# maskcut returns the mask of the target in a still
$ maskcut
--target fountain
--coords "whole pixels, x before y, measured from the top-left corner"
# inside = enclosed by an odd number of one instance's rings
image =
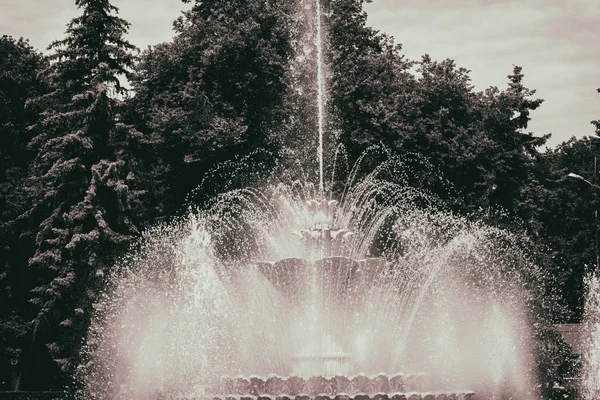
[[[139,249],[124,259],[111,278],[111,286],[97,306],[86,349],[87,362],[80,366],[86,398],[191,398],[246,399],[283,397],[294,399],[351,397],[357,399],[420,399],[467,398],[473,393],[517,393],[519,399],[535,398],[527,305],[530,293],[524,289],[524,270],[534,274],[536,269],[518,250],[514,238],[502,231],[462,219],[439,209],[434,198],[399,183],[394,184],[377,179],[378,174],[396,161],[390,160],[347,191],[341,202],[311,200],[319,189],[310,185],[278,184],[262,190],[241,190],[221,195],[208,211],[195,211],[179,221],[149,231]]]
[[[586,289],[584,321],[585,330],[587,334],[585,349],[583,356],[581,387],[581,395],[582,399],[587,400],[597,399],[600,395],[600,278],[597,270],[586,279]]]
[[[363,301],[361,289],[385,274],[386,269],[393,267],[383,258],[371,258],[356,260],[342,255],[349,253],[354,233],[346,229],[333,229],[338,201],[324,199],[320,201],[312,200],[306,201],[312,222],[312,228],[293,233],[302,241],[306,253],[323,257],[312,260],[301,258],[286,258],[273,262],[257,262],[258,270],[282,296],[291,309],[300,297],[310,307],[308,323],[296,353],[289,356],[291,375],[285,376],[222,378],[213,386],[208,389],[207,394],[214,399],[233,399],[255,396],[267,398],[310,399],[332,399],[340,396],[358,399],[447,399],[447,394],[422,394],[417,392],[423,389],[426,375],[417,373],[410,374],[398,373],[391,375],[384,373],[369,375],[362,373],[355,374],[351,353],[345,352],[333,338],[332,332],[319,328],[335,317],[331,315],[325,320],[319,317],[323,311],[345,313],[353,306]],[[453,399],[470,399],[472,392],[451,393]],[[317,300],[324,301],[324,292],[330,302],[325,310],[322,304],[311,304]]]
[[[265,188],[237,190],[218,196],[207,210],[193,210],[185,217],[147,232],[137,249],[124,258],[111,275],[108,288],[98,303],[79,370],[84,398],[150,398],[242,400],[310,400],[366,400],[469,399],[475,391],[484,396],[513,395],[523,399],[536,398],[532,373],[528,305],[533,294],[524,287],[541,273],[518,249],[515,238],[503,231],[457,217],[440,206],[435,198],[408,185],[410,172],[399,158],[390,156],[358,180],[362,160],[377,149],[368,150],[350,172],[340,199],[327,198],[323,172],[324,95],[320,3],[315,1],[318,84],[319,185],[297,180],[276,182]]]

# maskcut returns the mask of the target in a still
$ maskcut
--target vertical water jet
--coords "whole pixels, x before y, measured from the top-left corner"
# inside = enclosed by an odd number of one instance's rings
[[[319,168],[319,194],[323,199],[324,193],[324,185],[323,148],[324,122],[324,88],[323,65],[322,43],[321,10],[320,0],[315,0],[316,15],[315,19],[316,27],[316,35],[315,42],[317,50],[317,102],[318,124],[319,145],[317,152],[318,152]]]

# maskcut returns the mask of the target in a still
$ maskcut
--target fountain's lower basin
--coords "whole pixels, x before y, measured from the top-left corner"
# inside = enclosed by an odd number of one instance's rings
[[[272,396],[268,395],[264,396],[219,396],[210,398],[213,400],[470,400],[475,394],[471,392],[450,393],[426,393],[409,392],[405,393],[389,393],[391,394],[378,393],[373,395],[359,394],[352,396],[345,394],[339,394],[335,396],[321,395],[314,396],[304,395],[290,396],[286,395]],[[189,400],[204,399],[206,398],[190,398]]]
[[[449,391],[437,393],[427,392],[428,383],[426,374],[402,374],[388,375],[384,373],[372,376],[360,375],[350,377],[339,375],[329,377],[317,376],[310,377],[294,376],[285,377],[277,376],[272,376],[265,378],[255,376],[251,377],[224,378],[216,385],[207,389],[206,397],[216,400],[350,400],[449,400],[470,399],[474,394],[469,391]]]

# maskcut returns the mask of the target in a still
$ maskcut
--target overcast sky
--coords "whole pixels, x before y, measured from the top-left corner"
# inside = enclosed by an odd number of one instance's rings
[[[529,130],[538,135],[553,133],[549,144],[553,146],[573,136],[593,135],[592,119],[600,119],[600,96],[595,89],[600,86],[600,0],[376,0],[366,6],[369,24],[376,29],[390,34],[401,44],[408,58],[418,60],[422,54],[428,53],[436,60],[452,58],[460,65],[470,70],[473,83],[480,91],[489,86],[506,87],[507,75],[511,73],[513,64],[523,66],[526,87],[537,89],[537,95],[545,100],[541,108],[533,113]],[[79,13],[71,0],[0,0],[0,34],[28,37],[32,45],[43,51],[53,39],[64,38],[65,24]],[[129,40],[140,48],[170,40],[172,36],[172,22],[187,5],[178,0],[112,0],[113,4],[120,8],[120,16],[132,23]]]

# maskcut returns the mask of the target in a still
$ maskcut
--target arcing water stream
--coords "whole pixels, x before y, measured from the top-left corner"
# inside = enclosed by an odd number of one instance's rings
[[[425,372],[430,378],[420,391],[455,393],[471,390],[514,395],[521,399],[536,398],[533,380],[529,302],[534,294],[524,289],[526,281],[539,280],[539,271],[518,249],[517,240],[502,231],[456,217],[437,208],[435,199],[398,181],[391,182],[380,179],[398,160],[389,160],[350,188],[332,216],[306,204],[319,193],[308,185],[295,182],[254,190],[241,190],[221,195],[207,212],[192,212],[184,219],[149,231],[143,244],[115,269],[110,288],[99,303],[88,340],[87,361],[81,368],[87,398],[146,398],[160,393],[168,398],[203,397],[211,387],[229,377],[328,376],[339,373],[351,378],[357,374],[392,376]],[[335,229],[329,233],[339,238],[337,245],[326,247],[321,240],[325,218]],[[310,246],[293,232],[313,240]]]

